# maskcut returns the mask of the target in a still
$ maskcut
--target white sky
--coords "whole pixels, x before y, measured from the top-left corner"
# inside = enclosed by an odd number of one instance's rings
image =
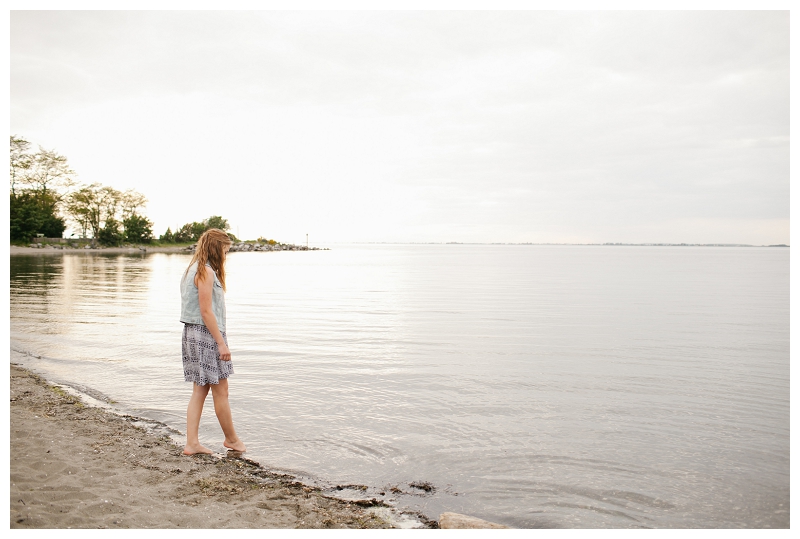
[[[789,15],[787,11],[689,12],[432,12],[181,12],[17,11],[11,13],[11,132],[66,155],[82,181],[138,189],[150,199],[145,213],[155,222],[155,232],[216,214],[228,218],[239,237],[265,236],[300,244],[308,232],[312,244],[341,241],[789,243]]]

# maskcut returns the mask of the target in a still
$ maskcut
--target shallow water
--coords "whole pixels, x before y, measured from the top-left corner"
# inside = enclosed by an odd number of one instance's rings
[[[364,484],[369,493],[436,518],[443,511],[461,512],[518,527],[789,527],[789,248],[748,248],[453,245],[336,245],[329,251],[230,254],[228,264],[228,333],[236,373],[230,381],[234,420],[252,458],[267,465],[308,475],[329,485]],[[11,359],[79,388],[102,392],[127,410],[184,430],[184,413],[191,387],[182,380],[178,282],[190,258],[183,254],[113,255],[77,254],[10,256]],[[208,401],[200,440],[221,451],[221,434]],[[431,494],[408,485],[416,480],[434,485]]]

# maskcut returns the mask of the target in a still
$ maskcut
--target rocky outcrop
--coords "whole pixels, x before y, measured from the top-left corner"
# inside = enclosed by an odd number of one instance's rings
[[[232,245],[229,252],[242,252],[257,251],[261,252],[266,251],[298,251],[321,250],[329,250],[324,248],[301,246],[290,244],[283,244],[279,243],[274,245],[266,243],[252,242],[237,242]],[[198,244],[194,244],[186,248],[187,251],[194,252]]]
[[[483,520],[478,518],[451,512],[445,512],[440,515],[439,524],[439,529],[508,529],[508,526],[498,524]]]

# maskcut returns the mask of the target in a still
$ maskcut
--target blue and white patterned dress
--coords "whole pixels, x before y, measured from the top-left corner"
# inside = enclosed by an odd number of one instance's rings
[[[218,345],[205,325],[199,324],[184,324],[182,343],[182,352],[184,376],[187,382],[193,382],[199,385],[218,384],[220,379],[224,379],[234,374],[232,361],[223,361],[219,359]],[[227,346],[226,332],[222,331],[223,339]]]

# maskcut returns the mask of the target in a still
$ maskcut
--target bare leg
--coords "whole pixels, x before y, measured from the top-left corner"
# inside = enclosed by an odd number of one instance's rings
[[[199,424],[202,413],[205,400],[209,390],[209,385],[201,386],[195,383],[193,383],[193,391],[187,409],[187,442],[182,454],[189,455],[199,453],[212,454],[211,450],[201,445],[199,441]]]
[[[218,384],[211,386],[214,404],[215,412],[225,436],[223,445],[229,449],[241,452],[247,451],[245,445],[238,437],[235,431],[232,419],[228,398],[228,379],[220,379]]]

